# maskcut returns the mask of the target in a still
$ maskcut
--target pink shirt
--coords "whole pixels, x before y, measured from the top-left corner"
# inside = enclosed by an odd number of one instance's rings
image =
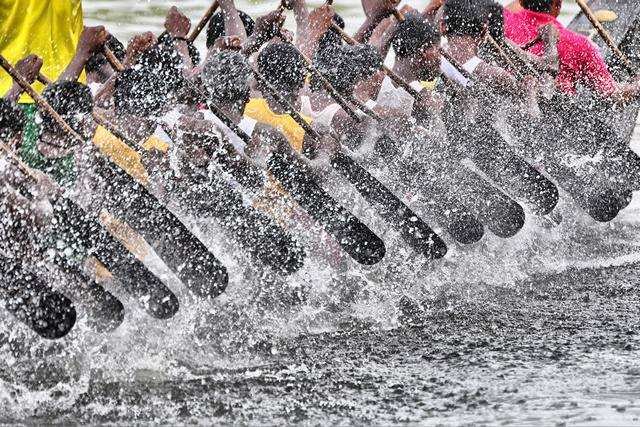
[[[538,34],[538,28],[551,22],[559,30],[560,34],[558,45],[558,53],[560,62],[559,73],[557,77],[557,85],[560,90],[569,93],[576,93],[576,85],[580,83],[605,96],[611,95],[616,87],[616,83],[611,75],[605,62],[597,47],[587,38],[565,28],[552,15],[524,10],[515,13],[505,9],[504,13],[506,37],[518,44],[522,45],[534,39]],[[544,47],[541,41],[529,50],[536,55],[542,55]]]

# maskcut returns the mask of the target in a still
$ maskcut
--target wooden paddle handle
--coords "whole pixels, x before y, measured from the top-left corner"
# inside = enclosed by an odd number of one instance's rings
[[[532,48],[533,46],[542,41],[542,37],[539,35],[535,37],[535,38],[521,46],[521,49],[526,51]]]
[[[52,117],[61,128],[69,135],[80,142],[84,142],[84,139],[74,130],[69,126],[66,122],[51,106],[41,95],[37,93],[18,71],[0,54],[0,65],[12,78],[35,102],[39,107]]]
[[[576,2],[603,40],[614,53],[632,75],[636,75],[637,71],[625,54],[620,50],[614,40],[595,15],[584,0],[576,0]]]
[[[43,74],[41,73],[39,73],[37,77],[37,80],[42,84],[45,86],[47,86],[51,84],[52,82],[50,79]]]
[[[511,58],[506,52],[502,45],[497,41],[488,33],[487,39],[500,56],[519,78],[522,78],[522,72],[519,67],[513,62]]]
[[[189,34],[188,40],[192,43],[194,42],[211,19],[219,7],[218,0],[215,0],[208,9],[203,16],[190,35]]]
[[[106,59],[115,71],[120,72],[124,71],[125,68],[119,60],[111,50],[106,46],[104,46],[103,51],[103,53]]]
[[[441,47],[439,51],[442,57],[444,57],[460,74],[471,82],[475,82],[476,78],[457,62],[446,50]]]

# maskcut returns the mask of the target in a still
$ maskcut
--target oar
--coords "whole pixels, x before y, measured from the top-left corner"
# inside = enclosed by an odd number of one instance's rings
[[[120,214],[125,215],[132,226],[147,238],[150,243],[162,237],[166,240],[167,245],[163,247],[154,247],[160,256],[164,255],[168,266],[174,270],[189,289],[199,296],[214,297],[223,292],[228,282],[228,275],[226,269],[201,241],[193,235],[188,229],[174,214],[169,211],[143,186],[135,181],[132,177],[104,158],[98,156],[99,170],[104,175],[112,189],[118,182],[120,190],[112,195],[123,198],[117,206],[121,208]],[[34,100],[39,108],[47,112],[68,135],[80,143],[85,143],[84,139],[67,124],[55,111],[1,55],[0,64]],[[159,217],[157,224],[151,219]],[[162,232],[158,227],[165,227]],[[125,208],[128,204],[130,209]]]
[[[219,7],[219,3],[218,0],[215,0],[207,10],[199,22],[194,28],[188,38],[188,40],[192,43],[197,39],[199,35],[206,26],[213,16]]]
[[[344,251],[357,262],[364,265],[374,265],[384,258],[386,251],[385,246],[381,239],[354,215],[337,202],[320,187],[307,165],[300,159],[292,153],[274,152],[267,159],[267,169],[278,181],[299,205],[330,234],[335,237],[337,241]],[[210,101],[207,95],[199,88],[189,81],[192,90],[200,96],[212,113],[246,144],[252,144],[252,138],[246,133],[218,107]],[[231,146],[223,150],[223,158],[219,159],[222,166],[238,181],[244,179],[241,175],[245,170],[252,174],[261,174],[260,170],[248,160],[243,161],[244,168],[229,167],[228,162],[224,157],[245,158]]]
[[[601,188],[594,183],[584,181],[586,177],[580,177],[570,168],[562,164],[561,160],[556,158],[556,152],[551,153],[544,147],[540,147],[547,153],[548,158],[545,164],[546,171],[557,180],[562,188],[567,191],[583,210],[589,214],[595,220],[601,222],[606,222],[612,220],[616,216],[620,209],[620,203],[624,198],[621,196],[617,196],[613,190],[609,188]],[[445,51],[443,51],[443,56],[463,73],[466,78],[473,79],[472,81],[477,82],[472,75],[455,63],[455,60]],[[504,60],[508,60],[506,51],[499,48],[498,53],[502,56]],[[514,71],[522,78],[522,72],[518,67]],[[540,75],[535,69],[535,74]]]
[[[628,58],[619,48],[609,33],[598,19],[594,13],[587,4],[585,0],[575,0],[587,18],[603,40],[625,67],[629,73],[633,76],[638,74],[636,67],[631,62]]]
[[[65,274],[72,276],[83,282],[84,286],[80,289],[74,290],[74,294],[80,298],[82,303],[88,308],[90,321],[93,328],[99,332],[111,331],[117,328],[122,322],[124,318],[124,308],[121,302],[114,296],[99,285],[93,279],[88,277],[77,268],[72,267],[72,263],[64,260],[57,256],[54,259],[54,263],[61,267]],[[27,165],[7,146],[0,141],[0,150],[4,151],[7,157],[22,173],[27,178],[35,184],[39,184],[39,179]],[[57,199],[52,201],[55,207],[57,204]],[[58,193],[62,195],[62,190],[58,187]]]
[[[445,213],[440,212],[436,216],[439,220],[438,222],[450,233],[455,240],[464,244],[474,243],[480,240],[484,233],[482,225],[458,202],[454,198],[438,197],[443,192],[436,190],[429,192],[430,196],[436,198],[439,206]],[[382,122],[381,117],[367,107],[352,95],[347,98],[339,93],[329,81],[313,64],[311,60],[298,50],[300,54],[305,61],[309,72],[319,79],[329,94],[343,109],[348,115],[358,123],[362,123],[362,118],[350,105],[354,105],[363,112],[378,122]]]
[[[484,126],[477,126],[470,130],[478,133],[479,137],[473,139],[473,147],[467,147],[466,151],[479,168],[505,191],[527,202],[537,214],[544,215],[550,213],[557,205],[559,198],[559,193],[557,187],[543,175],[529,164],[514,153],[512,148],[506,143],[502,137],[489,123]],[[466,70],[444,49],[440,49],[441,55],[464,77],[475,84],[480,84],[477,78]]]
[[[440,237],[405,204],[367,171],[354,161],[342,148],[332,155],[331,164],[349,180],[369,203],[380,208],[379,212],[384,219],[390,222],[392,226],[399,228],[404,239],[410,246],[428,259],[436,259],[441,258],[447,253],[447,247]],[[308,136],[317,142],[321,140],[321,136],[309,125],[288,101],[281,96],[278,92],[259,72],[255,71],[254,75],[260,83],[288,113],[305,132]],[[333,135],[334,139],[339,142],[340,138]]]
[[[112,67],[116,72],[120,72],[124,71],[124,67],[117,57],[115,55],[111,49],[105,45],[103,48],[103,53],[106,59]]]
[[[72,329],[76,322],[77,314],[72,301],[62,294],[52,289],[42,278],[23,268],[19,260],[11,260],[11,265],[7,265],[6,259],[0,259],[0,273],[2,277],[0,284],[0,299],[4,300],[4,308],[41,337],[47,339],[59,339],[67,335]]]
[[[517,78],[522,78],[522,74],[520,70],[520,67],[515,64],[511,56],[507,54],[505,46],[509,44],[502,44],[497,41],[489,34],[487,34],[487,39],[491,45],[502,58],[505,62],[509,68],[511,68],[514,73],[519,77]]]
[[[538,43],[542,41],[542,37],[539,35],[536,36],[536,37],[521,46],[521,49],[527,51],[537,44]]]

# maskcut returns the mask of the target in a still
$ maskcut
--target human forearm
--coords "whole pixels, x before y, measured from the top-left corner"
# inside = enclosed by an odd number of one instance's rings
[[[423,15],[427,17],[431,17],[435,15],[439,9],[443,6],[444,2],[444,0],[432,0],[425,8],[422,13]]]
[[[12,86],[8,92],[4,95],[4,99],[5,99],[13,103],[17,103],[19,99],[23,92],[23,91],[20,85],[14,82]]]
[[[81,74],[87,62],[91,56],[91,52],[85,49],[80,49],[76,54],[72,60],[65,69],[62,74],[58,77],[58,81],[77,81]]]
[[[245,28],[238,11],[234,4],[233,0],[220,0],[219,2],[221,11],[224,19],[225,34],[228,36],[237,36],[244,42],[247,38],[247,34]]]
[[[353,38],[359,43],[363,44],[368,43],[369,39],[376,28],[382,21],[384,17],[378,18],[367,18],[360,27],[357,31]]]

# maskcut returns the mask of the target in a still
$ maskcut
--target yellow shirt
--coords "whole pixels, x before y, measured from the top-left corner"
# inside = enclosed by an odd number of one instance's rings
[[[0,0],[0,53],[12,64],[30,54],[35,54],[43,59],[42,73],[54,81],[62,72],[74,56],[79,38],[83,28],[83,17],[81,0]],[[12,79],[0,68],[0,97],[4,96],[12,84]],[[39,83],[35,83],[35,87],[39,92],[44,87]],[[24,96],[20,102],[32,102],[29,97]]]
[[[94,134],[93,143],[97,146],[101,153],[108,157],[120,167],[140,182],[146,185],[148,182],[148,174],[143,165],[140,156],[138,152],[115,136],[103,127],[99,126]]]
[[[94,135],[93,140],[94,145],[99,149],[102,154],[108,157],[121,168],[139,181],[144,184],[148,184],[148,173],[142,163],[140,154],[134,149],[114,135],[102,126],[98,126]],[[141,146],[144,150],[149,151],[155,150],[163,153],[167,153],[169,148],[169,144],[156,136],[152,135]]]
[[[289,142],[293,149],[300,153],[302,152],[305,131],[298,125],[292,117],[286,114],[276,114],[270,109],[266,100],[259,98],[254,98],[249,101],[245,108],[244,114],[260,123],[269,125],[282,132]],[[312,119],[303,115],[302,117],[310,124]]]

